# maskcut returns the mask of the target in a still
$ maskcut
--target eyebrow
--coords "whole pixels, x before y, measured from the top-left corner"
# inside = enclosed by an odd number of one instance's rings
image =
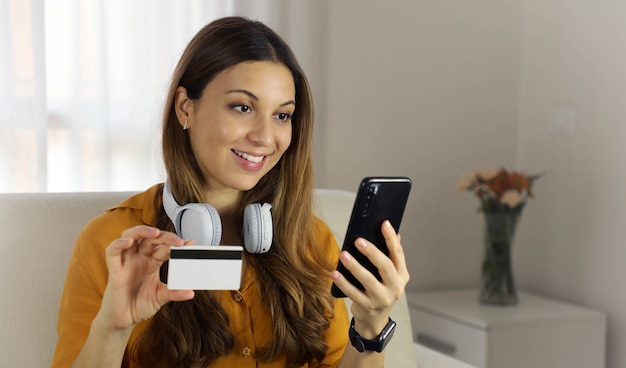
[[[233,89],[235,90],[230,90],[226,92],[226,94],[235,93],[241,93],[246,95],[252,99],[256,101],[259,101],[259,99],[256,95],[251,92],[247,90],[241,89]],[[295,101],[291,100],[290,100],[281,104],[280,106],[294,105],[295,107]]]

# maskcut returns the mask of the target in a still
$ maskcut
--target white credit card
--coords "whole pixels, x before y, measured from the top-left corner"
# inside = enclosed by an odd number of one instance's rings
[[[192,246],[171,247],[171,250],[167,274],[167,289],[176,290],[190,289],[195,290],[237,290],[241,288],[243,246],[218,246],[190,245]]]

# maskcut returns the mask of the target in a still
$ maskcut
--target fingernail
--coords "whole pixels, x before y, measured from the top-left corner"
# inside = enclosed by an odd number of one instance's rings
[[[385,220],[384,222],[384,226],[388,229],[392,229],[392,228],[391,224],[389,220]]]
[[[367,243],[364,239],[360,238],[355,242],[356,246],[362,249],[367,247]]]
[[[342,260],[346,262],[350,262],[352,259],[352,258],[348,252],[341,252],[340,256]]]

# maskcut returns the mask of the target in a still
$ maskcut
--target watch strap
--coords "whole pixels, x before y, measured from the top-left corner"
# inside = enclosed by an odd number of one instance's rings
[[[379,353],[383,351],[383,350],[391,339],[395,330],[396,322],[390,318],[387,324],[379,335],[373,339],[366,339],[359,335],[354,326],[354,318],[352,318],[350,325],[349,334],[350,342],[359,352],[368,351],[375,351]]]

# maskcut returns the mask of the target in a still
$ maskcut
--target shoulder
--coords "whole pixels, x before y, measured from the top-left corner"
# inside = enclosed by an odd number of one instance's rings
[[[156,210],[154,204],[155,195],[158,191],[159,185],[155,185],[147,190],[129,197],[120,203],[107,209],[101,214],[90,220],[80,233],[77,242],[77,246],[81,248],[81,253],[88,252],[86,253],[95,252],[100,253],[105,248],[115,239],[119,238],[124,230],[137,225],[147,225],[154,226],[154,222]]]

